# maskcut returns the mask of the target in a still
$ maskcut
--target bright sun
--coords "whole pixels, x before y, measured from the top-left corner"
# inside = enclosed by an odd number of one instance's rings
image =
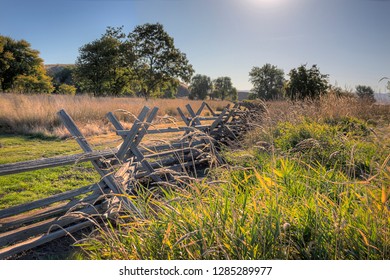
[[[261,4],[264,5],[268,5],[275,4],[281,1],[282,0],[246,0],[253,4],[257,4],[257,5]]]

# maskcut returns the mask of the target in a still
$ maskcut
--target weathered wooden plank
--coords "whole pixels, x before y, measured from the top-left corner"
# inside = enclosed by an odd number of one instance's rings
[[[71,209],[74,209],[77,205],[86,204],[93,204],[103,197],[102,195],[98,194],[93,194],[89,196],[81,199],[74,200],[49,207],[45,208],[39,210],[5,218],[0,221],[0,232],[3,232],[11,228],[14,228],[26,224],[49,218],[55,216],[62,215]]]
[[[136,119],[132,127],[127,135],[123,137],[125,139],[124,140],[120,147],[118,153],[117,151],[117,156],[120,160],[124,159],[131,145],[134,141],[137,136],[142,125],[142,123],[145,119],[150,109],[148,107],[144,106],[139,115],[137,121]],[[120,123],[119,122],[115,125],[119,127]]]
[[[112,123],[116,130],[123,130],[123,127],[115,116],[112,112],[110,112],[106,114],[106,116],[111,123]]]
[[[134,142],[130,147],[130,149],[134,147],[138,147],[139,143],[141,142],[143,138],[146,134],[153,120],[156,116],[159,109],[158,107],[154,107],[150,113],[145,123],[142,125],[141,130],[137,137],[137,138]]]
[[[63,227],[73,223],[79,222],[85,219],[85,215],[99,214],[98,210],[101,210],[101,206],[88,206],[84,208],[79,210],[75,213],[71,213],[61,217],[55,217],[26,226],[25,226],[0,234],[0,247],[6,246],[19,241],[25,240],[28,238],[47,232],[52,226],[56,226]]]
[[[190,167],[194,166],[206,161],[207,160],[202,159],[201,160],[197,160],[184,162],[179,163],[176,159],[176,161],[171,163],[171,164],[164,163],[164,165],[162,166],[163,165],[158,166],[158,164],[156,163],[151,163],[154,164],[157,166],[155,168],[159,167],[164,167],[164,168],[173,170],[177,171],[178,170],[182,170],[183,168]],[[137,174],[134,176],[136,179],[140,179],[145,177],[149,174],[141,169],[141,172]]]
[[[205,102],[202,102],[201,106],[199,108],[196,113],[197,116],[200,116],[205,106]]]
[[[149,130],[148,129],[147,134],[151,134],[166,133],[170,133],[179,132],[188,131],[192,129],[189,127],[184,127],[170,128],[170,127],[168,128],[157,129]]]
[[[148,159],[149,158],[154,158],[163,157],[171,155],[175,155],[188,153],[188,152],[192,151],[196,151],[199,149],[191,147],[186,147],[188,148],[178,149],[168,150],[163,152],[155,153],[144,155],[144,157]]]
[[[93,225],[93,221],[86,221],[81,223],[68,227],[64,229],[60,229],[54,232],[48,234],[44,234],[15,245],[1,249],[0,250],[0,259],[4,259],[12,256],[16,254],[27,250],[44,244],[59,238],[70,234],[71,233],[78,231],[82,229]]]
[[[186,117],[181,109],[182,108],[177,107],[177,110],[182,119],[188,127],[190,124],[190,122],[187,117]]]
[[[108,159],[113,157],[117,151],[117,149],[112,149],[110,150],[96,151],[71,155],[40,159],[20,162],[5,164],[0,165],[0,176],[14,174],[42,169],[74,164],[84,162],[101,159]]]
[[[91,147],[85,138],[79,130],[76,125],[72,118],[63,110],[59,110],[58,114],[64,125],[68,130],[75,138],[84,152],[93,152]],[[111,174],[111,171],[104,168],[99,160],[93,160],[92,163],[97,172],[101,175],[103,180],[111,189],[115,193],[122,193],[122,191]]]
[[[205,121],[211,120],[215,120],[218,118],[216,117],[198,117],[199,120],[207,120]]]
[[[211,125],[210,128],[210,132],[211,132],[219,125],[220,125],[221,122],[224,116],[225,116],[228,109],[226,108],[225,108],[218,117]]]
[[[217,116],[217,115],[209,105],[208,103],[204,102],[206,107],[207,107],[213,116]]]
[[[148,152],[152,153],[156,153],[161,151],[173,149],[182,149],[190,147],[195,147],[204,143],[203,141],[198,140],[196,141],[187,142],[173,143],[169,144],[152,146],[148,146],[140,147],[139,150],[144,154]]]
[[[201,125],[201,123],[198,118],[198,117],[193,110],[190,104],[187,104],[186,106],[187,110],[189,113],[191,117],[191,121],[192,125]]]
[[[42,199],[16,206],[1,210],[0,211],[0,225],[1,223],[1,219],[7,217],[17,215],[24,212],[30,211],[34,209],[46,206],[51,204],[57,202],[69,199],[79,195],[93,191],[98,189],[101,187],[97,184],[93,184],[88,186],[73,190],[65,192]]]

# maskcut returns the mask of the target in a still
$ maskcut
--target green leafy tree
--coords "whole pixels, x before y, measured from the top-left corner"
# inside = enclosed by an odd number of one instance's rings
[[[76,93],[77,88],[75,86],[71,85],[69,85],[64,83],[60,85],[59,86],[57,90],[57,93],[62,94],[71,95],[75,95]]]
[[[217,98],[224,100],[226,99],[237,100],[237,92],[236,88],[233,87],[230,77],[219,77],[213,81],[213,89],[212,97]]]
[[[51,78],[47,76],[43,65],[43,61],[39,56],[39,52],[31,48],[31,46],[27,41],[23,40],[18,41],[6,36],[0,36],[0,86],[2,91],[33,92],[37,93],[46,92],[50,92],[54,89],[51,83]]]
[[[306,65],[302,65],[296,69],[292,69],[289,74],[290,80],[285,84],[287,98],[288,97],[293,100],[316,99],[322,94],[326,93],[328,86],[328,75],[320,72],[318,67],[315,65],[308,69]]]
[[[374,91],[370,86],[361,85],[357,85],[359,86],[356,86],[356,93],[358,96],[360,98],[370,102],[375,102]]]
[[[98,39],[81,47],[79,53],[76,63],[76,79],[82,90],[92,92],[96,96],[113,95],[117,96],[123,94],[128,91],[128,71],[125,66],[129,62],[124,60],[125,49],[124,48],[122,28],[116,28],[109,27],[99,40]]]
[[[147,99],[152,96],[162,96],[168,90],[175,93],[179,83],[180,79],[185,82],[189,82],[194,71],[187,59],[185,54],[175,47],[173,38],[168,35],[161,24],[146,24],[138,26],[128,35],[127,47],[132,49],[128,53],[135,60],[129,61],[128,66],[131,72],[134,84],[138,92]]]
[[[189,89],[190,89],[190,93],[189,98],[192,99],[199,99],[203,100],[207,98],[207,96],[211,93],[212,89],[212,83],[210,77],[209,77],[205,75],[198,74],[193,77],[192,76],[191,83]]]
[[[71,86],[75,88],[77,91],[77,86],[74,78],[75,74],[75,66],[73,65],[50,65],[45,67],[48,75],[52,78],[52,82],[56,93],[60,93],[59,88],[63,85]]]
[[[253,67],[249,74],[250,78],[249,80],[253,85],[251,92],[250,98],[254,99],[258,98],[267,100],[278,99],[282,97],[284,84],[285,81],[284,76],[284,71],[281,69],[279,69],[275,66],[267,63],[261,68],[257,67]]]

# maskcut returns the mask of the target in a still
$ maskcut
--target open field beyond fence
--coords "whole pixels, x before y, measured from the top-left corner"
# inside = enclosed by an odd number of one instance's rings
[[[62,137],[69,135],[62,125],[56,114],[60,109],[65,109],[75,120],[79,124],[84,135],[95,135],[107,132],[108,126],[104,115],[109,111],[124,110],[132,113],[130,114],[122,114],[120,120],[126,122],[132,122],[135,115],[139,114],[143,106],[153,107],[155,106],[159,107],[159,115],[162,116],[166,114],[174,117],[177,116],[177,107],[183,107],[189,103],[195,108],[199,108],[202,101],[192,101],[184,99],[150,99],[147,101],[142,98],[124,98],[102,97],[98,98],[87,96],[45,95],[0,94],[0,133],[33,134]],[[208,104],[214,109],[220,110],[230,102],[222,101],[208,101]]]
[[[124,215],[119,229],[106,224],[78,243],[83,253],[72,257],[91,259],[360,259],[390,259],[390,106],[364,103],[352,98],[340,98],[329,96],[313,102],[298,102],[278,101],[268,102],[259,120],[251,124],[251,131],[228,147],[224,147],[220,154],[227,164],[212,168],[206,179],[194,181],[185,188],[174,187],[141,191],[130,198],[144,216]],[[6,209],[11,206],[75,189],[79,186],[96,182],[100,176],[92,176],[94,170],[90,164],[80,163],[66,169],[54,168],[52,172],[30,171],[23,175],[13,174],[0,177],[0,208]],[[62,98],[68,102],[67,109],[88,137],[91,144],[99,146],[108,139],[112,142],[114,133],[95,135],[110,126],[101,120],[107,111],[122,108],[126,101],[130,105],[133,100],[139,107],[125,108],[136,115],[144,103],[143,99],[97,99],[86,97],[69,97],[31,96],[38,108],[48,108],[39,104],[39,100],[56,103]],[[0,135],[0,154],[1,164],[61,154],[71,154],[77,151],[73,138],[65,141],[53,138]],[[188,100],[150,100],[162,109],[165,103],[168,108],[184,107]],[[52,135],[63,136],[61,125],[57,125],[45,131]],[[3,95],[3,100],[23,100],[28,103],[30,97]],[[102,101],[113,101],[109,110]],[[53,107],[53,113],[41,113],[52,118],[56,111]],[[215,109],[221,104],[210,102]],[[175,115],[177,111],[160,113]],[[34,116],[31,104],[29,115]],[[77,111],[75,103],[80,98]],[[95,125],[100,129],[88,129]],[[193,105],[195,110],[200,106]]]

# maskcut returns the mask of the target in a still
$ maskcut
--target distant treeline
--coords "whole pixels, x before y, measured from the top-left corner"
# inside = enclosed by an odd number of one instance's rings
[[[179,96],[187,96],[191,99],[220,99],[237,100],[237,92],[230,77],[223,76],[212,80],[209,76],[198,74],[194,76],[194,71],[185,54],[175,47],[173,38],[166,32],[161,24],[147,24],[136,26],[133,31],[127,34],[123,31],[123,27],[108,27],[105,33],[99,38],[82,46],[75,64],[44,66],[43,61],[39,56],[39,52],[31,48],[30,44],[24,40],[18,41],[6,36],[0,36],[0,91],[5,92],[28,93],[53,93],[64,94],[89,93],[95,96],[141,96],[146,98],[155,97],[173,98]],[[284,71],[275,66],[268,63],[260,67],[254,66],[249,73],[249,80],[253,85],[248,98],[270,100],[288,98],[293,100],[306,99],[314,99],[331,91],[340,95],[353,93],[331,85],[328,81],[329,75],[321,73],[316,64],[311,67],[303,65],[293,69],[288,73],[289,79],[285,79]],[[371,87],[360,85],[356,87],[357,96],[367,99],[374,100],[374,93]]]

